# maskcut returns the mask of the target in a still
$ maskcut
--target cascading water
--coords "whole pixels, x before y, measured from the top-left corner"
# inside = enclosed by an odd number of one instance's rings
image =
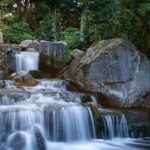
[[[76,103],[70,102],[69,103],[61,100],[57,100],[52,97],[45,95],[41,94],[37,95],[38,94],[34,94],[28,98],[24,101],[15,102],[15,100],[7,96],[4,96],[0,107],[0,123],[3,124],[0,128],[0,141],[6,142],[6,146],[14,147],[20,144],[19,149],[23,149],[28,150],[29,148],[35,150],[37,146],[37,135],[42,137],[40,137],[43,143],[53,141],[58,142],[62,142],[62,141],[66,142],[85,141],[95,137],[95,133],[93,121],[91,119],[91,113],[89,109],[80,105]],[[42,146],[46,147],[46,143]],[[33,133],[37,130],[37,133]],[[37,129],[34,128],[38,128],[38,132]]]
[[[26,87],[23,88],[15,87],[14,83],[7,81],[6,89],[8,94],[2,94],[0,102],[0,150],[65,150],[69,149],[74,150],[100,150],[124,150],[128,147],[129,149],[136,150],[140,149],[136,140],[127,139],[123,141],[124,140],[118,139],[108,140],[96,139],[96,134],[94,122],[95,120],[93,117],[90,107],[81,105],[80,102],[80,94],[67,91],[67,83],[64,81],[48,80],[40,80],[37,86],[28,88]],[[128,130],[126,121],[124,115],[102,115],[102,121],[104,125],[104,138],[123,137],[128,137]],[[143,147],[149,148],[150,141],[149,143],[147,139],[146,140],[140,141]],[[12,95],[12,91],[17,94]],[[119,144],[116,143],[119,141]]]
[[[120,114],[122,115],[103,115],[102,118],[104,125],[104,137],[107,138],[123,137],[129,137],[128,128],[127,122],[125,117],[124,114]]]
[[[39,66],[39,52],[20,52],[15,54],[16,62],[16,72],[23,71],[38,70]]]

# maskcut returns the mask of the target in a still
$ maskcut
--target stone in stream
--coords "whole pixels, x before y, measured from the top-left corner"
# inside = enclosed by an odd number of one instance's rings
[[[19,86],[34,86],[38,83],[37,82],[31,75],[32,74],[28,74],[30,73],[24,71],[20,71],[20,72],[15,73],[10,76],[10,78],[12,78],[14,82],[15,80],[16,85]]]
[[[34,126],[34,130],[33,128],[35,137],[38,150],[46,150],[46,145],[45,140],[39,128],[37,127],[39,126]]]
[[[77,60],[72,61],[71,65],[66,70],[64,73],[64,78],[70,80],[79,86],[83,90],[99,94],[99,97],[101,105],[109,107],[118,107],[116,108],[125,107],[146,107],[150,108],[150,102],[149,98],[150,92],[150,61],[139,51],[137,49],[131,42],[120,39],[112,39],[106,40],[101,41],[93,47],[88,49],[84,56]]]
[[[22,150],[26,148],[26,135],[22,132],[15,132],[17,133],[13,133],[12,136],[11,134],[7,141],[7,146],[11,147],[13,150]]]

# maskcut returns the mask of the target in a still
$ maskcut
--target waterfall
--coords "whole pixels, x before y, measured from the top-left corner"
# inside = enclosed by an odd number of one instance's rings
[[[71,106],[73,107],[68,107],[59,109],[58,111],[53,111],[52,114],[50,110],[50,112],[46,111],[45,116],[46,116],[45,121],[46,128],[49,129],[49,134],[48,136],[50,140],[55,141],[64,141],[68,142],[75,141],[79,141],[91,139],[92,137],[95,133],[93,126],[93,123],[91,119],[91,116],[88,115],[88,110],[82,106]],[[50,123],[52,123],[52,126],[49,128]]]
[[[122,115],[103,115],[102,118],[104,125],[104,137],[107,138],[122,137],[127,137],[129,136],[128,131],[128,127],[126,119],[124,115],[125,114],[120,114]]]
[[[41,80],[37,83],[39,84],[34,88],[38,88],[36,89],[40,88],[45,89],[58,90],[58,89],[62,91],[66,90],[67,84],[67,82],[63,80],[58,80],[60,81],[56,80]]]
[[[5,141],[6,145],[11,147],[15,147],[14,142],[21,144],[18,149],[36,149],[36,146],[32,145],[38,145],[37,141],[42,140],[43,146],[46,147],[46,142],[50,141],[59,142],[65,142],[84,141],[89,140],[95,137],[95,131],[94,124],[92,116],[90,109],[79,104],[72,102],[66,102],[62,100],[56,100],[55,97],[45,96],[41,94],[34,94],[30,97],[23,101],[16,101],[12,98],[7,96],[3,96],[0,108],[0,141]],[[30,141],[29,143],[29,139],[33,139]]]
[[[15,54],[16,62],[16,72],[22,71],[23,69],[23,71],[38,70],[39,66],[39,52],[20,52]]]
[[[67,149],[76,150],[100,150],[126,150],[126,148],[134,150],[140,150],[140,148],[150,149],[149,143],[149,139],[139,140],[132,139],[128,138],[136,133],[136,128],[132,129],[133,125],[128,127],[125,115],[118,111],[107,109],[99,109],[101,116],[93,116],[93,112],[88,105],[81,104],[81,100],[83,93],[72,92],[67,90],[68,82],[61,80],[40,80],[36,86],[32,87],[19,87],[15,86],[13,82],[6,81],[6,88],[2,90],[0,97],[0,150],[69,150]],[[101,139],[96,139],[96,129],[98,133],[98,129],[102,134]],[[92,96],[92,101],[96,103],[96,100],[94,96]],[[100,126],[96,121],[98,121],[100,119]],[[134,135],[138,137],[139,133]],[[147,127],[145,130],[147,131]]]

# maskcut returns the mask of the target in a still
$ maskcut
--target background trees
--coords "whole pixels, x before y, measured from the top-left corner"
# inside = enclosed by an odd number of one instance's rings
[[[3,30],[5,37],[4,36],[6,42],[14,42],[19,43],[22,39],[31,38],[35,38],[39,39],[55,41],[60,40],[66,40],[69,44],[69,49],[79,48],[84,50],[92,44],[98,41],[103,39],[116,38],[121,38],[128,39],[134,42],[142,52],[148,55],[150,48],[150,0],[85,0],[23,0],[0,0],[0,28]],[[22,37],[17,39],[13,39],[16,37],[21,33]]]

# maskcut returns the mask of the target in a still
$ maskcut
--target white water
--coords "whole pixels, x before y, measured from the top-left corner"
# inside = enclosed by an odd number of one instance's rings
[[[133,150],[149,150],[150,148],[148,140],[141,140],[143,139],[136,140],[127,138],[125,139],[121,138],[115,139],[115,137],[128,137],[128,128],[126,120],[124,115],[104,115],[102,120],[104,124],[104,138],[112,138],[112,140],[108,140],[96,139],[96,133],[95,129],[94,120],[91,109],[78,103],[80,96],[75,93],[69,92],[67,94],[67,90],[65,81],[63,81],[49,80],[51,81],[41,80],[37,86],[29,88],[24,88],[20,90],[11,82],[7,82],[7,88],[9,94],[5,95],[1,98],[0,109],[0,150],[126,150],[127,148]],[[15,87],[15,90],[24,94],[30,91],[30,95],[24,98],[20,97],[18,100],[16,96],[11,96],[11,87]],[[43,93],[38,89],[47,89],[48,93]],[[37,93],[33,94],[32,91],[35,91],[38,90],[38,95]]]
[[[39,52],[20,52],[15,54],[16,60],[16,72],[23,71],[38,70],[39,68]]]
[[[37,95],[38,94],[34,94],[28,98],[24,101],[15,102],[15,100],[9,97],[5,96],[3,98],[3,102],[0,107],[0,141],[5,141],[6,145],[9,146],[14,147],[13,143],[17,142],[18,138],[20,139],[20,145],[24,144],[26,150],[30,148],[34,150],[37,145],[36,141],[38,137],[33,132],[35,127],[38,126],[40,129],[37,134],[41,135],[41,139],[47,142],[53,141],[58,142],[65,142],[86,141],[95,138],[95,133],[94,126],[90,110],[76,103],[70,102],[66,102],[62,100],[57,100],[53,97],[45,96],[41,94]],[[33,136],[34,141],[30,142]],[[36,146],[31,145],[35,143]]]
[[[104,137],[108,138],[123,137],[129,137],[128,128],[127,122],[125,117],[122,113],[121,115],[103,115],[102,117],[104,124]]]

